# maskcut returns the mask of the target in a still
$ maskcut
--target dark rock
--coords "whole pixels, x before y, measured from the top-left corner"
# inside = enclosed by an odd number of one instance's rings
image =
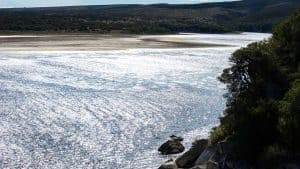
[[[178,136],[172,135],[170,136],[171,140],[178,141],[180,142],[184,140],[183,138]]]
[[[254,167],[248,162],[244,160],[237,160],[231,159],[227,159],[225,163],[225,165],[223,165],[219,163],[220,168],[233,169],[252,169],[256,167]]]
[[[244,160],[239,160],[241,161],[236,161],[235,164],[235,168],[242,169],[252,169],[253,168],[250,164],[250,163]]]
[[[199,166],[195,166],[190,169],[206,169],[206,165],[197,165]]]
[[[203,165],[205,164],[215,156],[217,152],[217,147],[215,146],[208,146],[201,154],[198,158],[195,163],[197,165]]]
[[[300,169],[300,164],[295,164],[292,163],[288,164],[280,165],[279,169]]]
[[[204,165],[197,165],[191,168],[192,169],[220,169],[220,168],[217,162],[213,161],[209,160],[211,161],[209,161]]]
[[[190,149],[185,153],[177,159],[176,158],[176,163],[178,167],[183,168],[189,168],[194,166],[194,164],[203,151],[205,150],[208,145],[208,140],[203,139],[201,140],[195,141]]]
[[[159,147],[158,152],[159,150],[162,154],[166,155],[171,154],[177,154],[182,153],[185,149],[186,148],[182,145],[181,140],[182,142],[183,138],[175,136],[171,136],[170,138],[172,138],[166,142]]]
[[[217,145],[218,149],[218,152],[221,154],[231,154],[233,151],[233,147],[236,141],[232,138],[227,138],[229,139],[225,139],[227,140],[220,143]]]
[[[219,169],[220,168],[217,162],[209,160],[206,165],[206,169]]]
[[[237,161],[232,158],[233,156],[233,147],[236,141],[232,138],[227,138],[226,141],[224,141],[216,145],[217,149],[217,150],[216,154],[212,157],[212,160],[217,161],[218,161],[220,169],[221,168],[227,168],[231,169],[236,167],[236,163]]]
[[[223,166],[223,168],[227,168],[232,169],[235,167],[234,161],[232,160],[226,160]]]
[[[161,165],[158,169],[178,169],[178,168],[175,162],[173,162],[175,161],[171,159],[171,160],[166,161],[165,163]]]

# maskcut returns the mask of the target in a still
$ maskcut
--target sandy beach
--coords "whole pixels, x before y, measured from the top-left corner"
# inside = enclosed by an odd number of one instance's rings
[[[0,51],[90,51],[113,50],[124,50],[128,49],[149,48],[197,48],[206,47],[225,46],[213,44],[203,43],[190,42],[185,38],[180,36],[164,35],[146,35],[142,36],[132,35],[93,35],[88,35],[11,35],[7,36],[3,35],[0,36]]]

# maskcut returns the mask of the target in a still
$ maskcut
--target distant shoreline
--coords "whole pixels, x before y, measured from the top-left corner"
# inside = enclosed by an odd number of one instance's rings
[[[183,38],[170,36],[171,35],[118,35],[110,34],[112,35],[92,34],[27,34],[11,34],[7,35],[0,35],[0,51],[91,51],[114,50],[141,49],[142,48],[166,48],[164,49],[173,48],[193,48],[216,47],[225,47],[228,45],[216,44],[190,42]]]

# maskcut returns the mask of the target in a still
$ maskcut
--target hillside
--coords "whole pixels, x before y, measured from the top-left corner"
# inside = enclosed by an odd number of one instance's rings
[[[186,5],[173,5],[165,4],[143,5],[113,5],[91,6],[58,7],[40,8],[27,8],[5,9],[0,9],[0,32],[26,32],[30,31],[45,32],[71,32],[104,33],[136,33],[140,34],[147,33],[165,33],[188,32],[210,32],[249,31],[270,32],[273,26],[281,21],[293,12],[300,7],[300,0],[243,0],[245,1]]]

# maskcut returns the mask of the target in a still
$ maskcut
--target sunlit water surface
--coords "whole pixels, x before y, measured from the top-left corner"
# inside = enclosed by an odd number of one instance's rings
[[[167,158],[157,153],[157,148],[172,134],[182,135],[185,139],[184,143],[188,148],[192,141],[197,138],[206,137],[212,127],[218,124],[218,119],[225,107],[225,100],[221,97],[226,91],[224,86],[216,79],[229,64],[228,59],[234,50],[251,42],[268,38],[269,34],[244,33],[235,35],[176,35],[187,39],[187,41],[236,45],[231,47],[180,49],[136,49],[120,51],[82,52],[0,52],[0,168],[104,168],[119,169],[156,168]]]

